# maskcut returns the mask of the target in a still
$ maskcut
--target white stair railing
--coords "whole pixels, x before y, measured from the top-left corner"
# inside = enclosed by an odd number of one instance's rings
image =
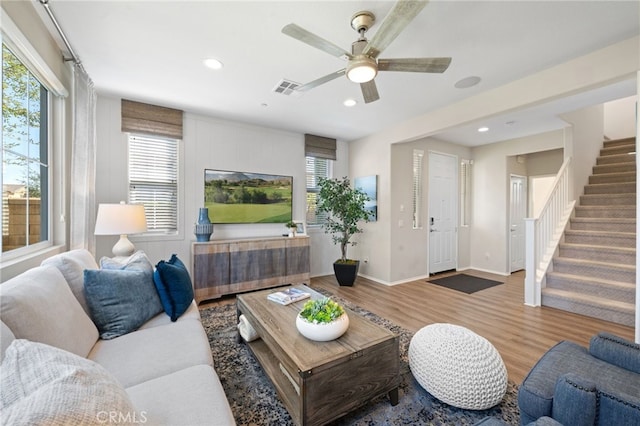
[[[525,272],[525,305],[540,306],[541,302],[541,292],[544,285],[545,276],[549,269],[553,255],[559,243],[575,205],[575,200],[569,201],[570,193],[570,172],[571,158],[567,158],[564,162],[557,175],[538,218],[525,218],[526,245]]]

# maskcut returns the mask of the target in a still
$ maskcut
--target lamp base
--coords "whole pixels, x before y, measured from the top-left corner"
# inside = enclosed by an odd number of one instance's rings
[[[112,253],[117,257],[126,257],[130,256],[134,253],[135,249],[134,245],[128,240],[127,235],[121,235],[119,241],[112,247]]]

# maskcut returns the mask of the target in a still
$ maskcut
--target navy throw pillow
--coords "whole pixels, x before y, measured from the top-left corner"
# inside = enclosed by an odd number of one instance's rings
[[[153,282],[152,273],[148,271],[118,269],[84,270],[84,292],[91,316],[99,331],[101,339],[109,340],[136,330],[147,321],[162,311],[163,307]]]
[[[168,261],[161,261],[156,265],[156,269],[153,276],[157,291],[165,311],[170,317],[174,323],[189,307],[193,301],[194,295],[193,289],[190,277],[186,267],[174,253]]]

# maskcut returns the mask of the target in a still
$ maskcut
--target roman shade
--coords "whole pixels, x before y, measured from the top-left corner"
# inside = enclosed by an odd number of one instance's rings
[[[336,160],[336,139],[328,138],[309,134],[305,134],[305,156],[311,157],[322,158],[333,160]]]
[[[175,109],[168,108],[122,99],[121,104],[121,113],[122,119],[121,128],[122,132],[126,132],[166,137],[176,139],[182,139],[183,135],[183,111]]]

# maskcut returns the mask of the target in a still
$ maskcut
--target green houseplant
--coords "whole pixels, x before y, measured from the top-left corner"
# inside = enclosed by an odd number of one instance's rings
[[[290,236],[295,236],[297,228],[297,225],[293,220],[289,221],[284,225],[289,229]]]
[[[312,340],[319,341],[327,341],[336,339],[347,331],[349,324],[349,320],[348,316],[342,307],[334,301],[328,298],[323,298],[319,299],[313,299],[306,302],[296,318],[296,326],[299,332],[304,336]]]
[[[341,249],[341,258],[334,263],[334,272],[340,285],[351,286],[356,279],[359,265],[359,261],[347,258],[347,249],[349,245],[355,246],[356,242],[351,241],[352,236],[363,231],[358,224],[363,221],[368,222],[371,214],[365,207],[365,202],[370,199],[362,190],[352,187],[348,178],[344,177],[340,179],[321,178],[318,184],[319,188],[317,206],[317,213],[327,213],[327,218],[324,224],[325,233],[331,233],[334,244],[339,244]]]

